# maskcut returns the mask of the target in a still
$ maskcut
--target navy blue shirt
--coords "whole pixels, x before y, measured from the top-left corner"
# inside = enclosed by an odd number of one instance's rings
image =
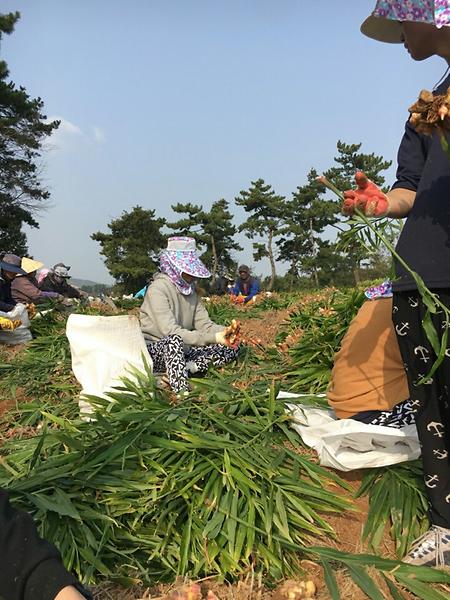
[[[392,188],[403,188],[417,192],[415,202],[407,218],[396,248],[399,255],[403,258],[410,268],[418,273],[429,288],[450,288],[450,160],[442,148],[438,135],[426,136],[418,133],[408,122],[398,153],[398,161],[397,180]],[[397,279],[393,284],[394,291],[405,291],[416,289],[416,283],[403,267],[396,262]],[[450,80],[450,76],[435,90],[436,95],[446,93]],[[450,143],[450,136],[446,136]]]
[[[11,281],[7,279],[0,273],[0,311],[6,312],[10,312],[15,307],[16,303],[12,296],[11,287]]]

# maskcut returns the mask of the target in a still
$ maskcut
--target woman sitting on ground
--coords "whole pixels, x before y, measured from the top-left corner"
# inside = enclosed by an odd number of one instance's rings
[[[21,267],[25,274],[20,274],[12,281],[11,288],[12,297],[17,302],[25,304],[38,304],[46,301],[50,299],[57,300],[62,300],[64,297],[56,292],[39,290],[37,278],[36,277],[37,270],[43,267],[43,263],[24,257],[21,262]]]
[[[338,418],[351,418],[370,424],[399,428],[414,423],[414,404],[409,398],[408,383],[392,320],[392,287],[389,282],[365,291],[369,299],[362,306],[352,321],[342,341],[341,347],[335,358],[327,398],[330,405]]]
[[[156,274],[147,290],[140,311],[140,323],[153,364],[154,372],[166,372],[171,389],[176,393],[189,390],[188,375],[207,371],[209,365],[219,366],[230,362],[237,357],[237,349],[230,347],[227,342],[224,327],[212,322],[195,289],[194,283],[196,278],[208,278],[211,274],[197,256],[195,240],[188,237],[170,237],[168,241],[167,249],[160,254],[160,273]]]

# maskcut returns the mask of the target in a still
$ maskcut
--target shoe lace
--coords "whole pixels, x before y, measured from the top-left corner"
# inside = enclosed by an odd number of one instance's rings
[[[446,542],[445,540],[447,537],[450,541],[450,529],[447,529],[434,525],[427,532],[414,541],[410,554],[415,557],[419,555],[422,550],[435,549],[435,564],[438,566],[445,565],[445,559],[444,554]]]

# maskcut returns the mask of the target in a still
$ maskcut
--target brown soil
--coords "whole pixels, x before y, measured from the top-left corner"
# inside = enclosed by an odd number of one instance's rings
[[[240,319],[242,327],[242,338],[249,340],[250,342],[254,341],[266,347],[274,344],[276,336],[287,323],[290,310],[286,309],[283,310],[266,311],[261,318],[247,318],[243,312],[243,318]]]

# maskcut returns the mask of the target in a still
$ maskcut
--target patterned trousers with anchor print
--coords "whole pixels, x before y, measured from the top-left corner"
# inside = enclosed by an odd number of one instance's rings
[[[430,504],[430,518],[432,523],[441,527],[450,528],[450,335],[447,343],[448,349],[443,362],[427,383],[418,384],[419,380],[428,373],[435,360],[436,356],[422,326],[422,320],[427,312],[418,291],[394,292],[393,303],[393,321],[408,381],[410,400],[416,411],[415,417],[422,454],[425,486]],[[440,338],[445,328],[450,328],[450,323],[446,321],[445,314],[441,312],[432,316],[433,324]],[[435,290],[443,304],[450,307],[450,290],[446,289]]]

